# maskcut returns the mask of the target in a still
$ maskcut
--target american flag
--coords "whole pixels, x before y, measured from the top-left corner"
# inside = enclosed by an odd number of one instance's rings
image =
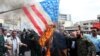
[[[23,10],[25,14],[26,15],[29,22],[31,22],[31,24],[35,32],[40,36],[41,36],[46,29],[47,26],[56,22],[57,22],[58,18],[59,10],[59,0],[45,0],[41,2],[37,2],[32,5],[26,6],[23,7]]]

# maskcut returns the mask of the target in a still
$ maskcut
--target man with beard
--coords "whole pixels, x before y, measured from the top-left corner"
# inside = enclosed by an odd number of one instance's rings
[[[10,36],[7,40],[7,46],[8,44],[11,48],[12,49],[8,49],[8,55],[11,56],[20,56],[18,55],[19,53],[19,48],[20,46],[24,46],[27,47],[27,45],[21,42],[18,36],[17,35],[17,31],[15,30],[13,30],[11,34],[11,38]]]
[[[82,32],[78,30],[77,33],[77,56],[96,56],[96,50],[92,42],[84,38]]]

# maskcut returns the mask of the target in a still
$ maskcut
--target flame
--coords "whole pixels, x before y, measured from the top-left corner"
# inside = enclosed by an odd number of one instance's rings
[[[48,42],[48,46],[46,56],[52,56],[50,55],[50,51],[49,44],[50,46],[49,41],[49,40],[52,36],[54,31],[54,28],[52,27],[48,27],[47,29],[41,37],[40,36],[39,42],[42,48],[43,47],[46,45],[44,44]]]

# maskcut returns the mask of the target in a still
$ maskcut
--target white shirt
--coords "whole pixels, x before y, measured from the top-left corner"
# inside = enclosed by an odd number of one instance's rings
[[[18,47],[18,43],[16,38],[12,40],[13,47],[13,51],[16,51]]]
[[[19,37],[16,36],[14,39],[11,35],[11,37],[7,38],[7,44],[10,44],[12,48],[12,49],[8,51],[11,51],[11,55],[13,55],[14,56],[14,55],[19,53],[19,45],[22,45],[23,43],[22,44],[19,38]]]
[[[7,40],[7,36],[4,36],[5,43]]]
[[[72,48],[75,48],[75,41],[72,41]]]

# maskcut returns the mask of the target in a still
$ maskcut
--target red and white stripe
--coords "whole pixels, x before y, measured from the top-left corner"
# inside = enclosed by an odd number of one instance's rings
[[[34,5],[28,6],[24,6],[23,9],[24,12],[27,17],[27,19],[33,28],[36,33],[38,33],[39,36],[41,36],[48,25],[52,24],[52,21],[48,14],[43,10],[42,6],[38,3],[34,3]]]

